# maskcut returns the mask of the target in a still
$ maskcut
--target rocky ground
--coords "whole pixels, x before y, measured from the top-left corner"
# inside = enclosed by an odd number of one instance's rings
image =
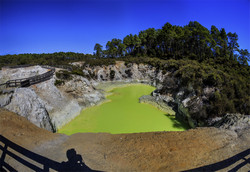
[[[241,131],[236,132],[228,130],[213,128],[203,128],[193,129],[182,132],[158,132],[130,134],[120,134],[114,135],[102,133],[97,134],[87,133],[80,133],[69,136],[58,134],[54,134],[46,130],[39,128],[25,119],[24,117],[19,116],[14,113],[1,109],[0,112],[0,134],[17,144],[33,152],[58,162],[67,161],[66,152],[70,149],[75,149],[76,153],[81,155],[86,165],[95,170],[108,171],[179,171],[191,169],[215,163],[229,158],[241,152],[248,150],[247,156],[239,158],[239,161],[227,165],[220,171],[227,171],[236,167],[243,163],[244,165],[238,171],[250,171],[250,164],[245,162],[250,156],[250,129],[246,129]],[[20,171],[30,171],[25,167],[7,156],[4,161]],[[4,144],[0,142],[0,146]],[[19,153],[18,156],[23,157]],[[13,152],[10,148],[9,150]]]

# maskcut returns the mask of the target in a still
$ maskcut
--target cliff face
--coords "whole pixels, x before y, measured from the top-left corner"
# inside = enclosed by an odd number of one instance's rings
[[[190,83],[186,85],[183,78],[178,77],[176,74],[177,71],[163,71],[149,65],[141,64],[126,64],[120,61],[115,63],[117,64],[101,67],[100,66],[94,67],[86,67],[84,71],[87,74],[92,74],[92,78],[95,77],[97,84],[107,81],[116,81],[137,82],[141,82],[149,84],[155,86],[156,90],[152,93],[151,97],[143,97],[143,102],[151,102],[151,104],[157,104],[156,106],[162,109],[169,109],[169,105],[176,113],[176,117],[188,123],[192,128],[200,126],[215,126],[219,127],[224,128],[220,121],[226,121],[221,117],[217,117],[217,114],[208,114],[208,109],[212,109],[213,107],[210,100],[214,98],[216,91],[219,91],[218,88],[206,85],[201,85],[201,88],[195,88],[194,84]],[[250,119],[248,115],[243,115],[244,119],[239,118],[234,116],[237,114],[231,114],[229,120],[234,121],[237,125],[233,127],[227,127],[230,129],[234,129],[236,128],[241,129],[249,127],[250,123]],[[93,84],[96,82],[92,82]]]
[[[89,77],[89,79],[76,75],[71,75],[70,79],[64,80],[64,84],[60,86],[55,86],[56,75],[50,80],[25,88],[20,88],[9,90],[11,91],[6,90],[0,96],[0,106],[16,113],[19,115],[24,117],[37,126],[51,131],[55,131],[78,115],[82,109],[98,104],[103,101],[105,97],[102,90],[98,90],[94,87],[103,82],[108,81],[142,82],[153,84],[152,81],[156,74],[155,69],[145,65],[141,65],[131,64],[127,66],[122,62],[117,62],[117,64],[103,67],[88,67],[83,71],[88,75],[92,74],[93,78]],[[11,79],[19,79],[37,75],[47,72],[47,70],[39,66],[33,66],[33,67],[10,69],[5,69],[0,72],[0,77],[1,83]],[[62,69],[56,69],[57,72]]]
[[[148,96],[143,98],[143,102],[150,102],[156,105],[162,109],[169,109],[170,105],[175,112],[178,118],[188,123],[191,127],[204,126],[210,126],[212,125],[225,128],[221,121],[226,120],[222,118],[209,118],[206,110],[210,105],[208,100],[215,95],[216,87],[207,87],[205,86],[197,91],[192,84],[184,85],[182,79],[178,78],[174,75],[175,71],[161,71],[149,65],[141,64],[126,64],[121,61],[117,61],[115,65],[101,66],[85,66],[83,70],[85,77],[77,75],[70,74],[70,79],[63,80],[64,84],[55,87],[56,76],[49,80],[32,86],[27,88],[19,88],[0,95],[0,106],[10,110],[26,118],[36,125],[47,130],[54,131],[62,126],[78,115],[82,109],[98,104],[103,101],[105,98],[102,88],[108,84],[119,83],[127,83],[140,82],[149,84],[158,88],[152,93],[152,97]],[[22,72],[27,77],[46,72],[48,70],[37,66],[33,67],[4,70],[0,71],[0,80],[23,78]],[[236,124],[238,126],[228,125],[238,129],[249,127],[250,123],[250,118],[245,116],[244,119],[232,117],[232,121],[239,119],[244,122],[244,125]],[[57,72],[63,69],[56,69]],[[170,109],[171,113],[175,113]]]
[[[55,76],[51,79],[47,81],[31,86],[27,88],[19,88],[7,90],[0,95],[0,106],[16,113],[19,115],[24,117],[34,124],[39,127],[44,128],[50,131],[55,131],[62,126],[79,114],[82,109],[99,103],[105,99],[104,95],[100,92],[94,89],[90,83],[87,79],[79,76],[74,75],[70,81],[66,82],[64,86],[57,88],[54,83],[55,81]],[[12,69],[7,69],[0,72],[1,73],[0,77],[1,81],[5,81],[9,79],[17,79],[25,77],[29,77],[46,72],[48,70],[38,66],[33,67]]]
[[[137,82],[141,82],[149,84],[157,88],[152,94],[153,98],[148,97],[147,100],[143,99],[143,101],[150,102],[152,103],[152,99],[157,104],[164,109],[164,103],[167,109],[169,108],[169,104],[177,113],[177,118],[185,121],[192,127],[201,126],[205,126],[203,118],[206,118],[206,113],[204,110],[204,106],[209,98],[214,94],[215,88],[204,88],[203,93],[198,95],[195,89],[190,85],[186,86],[182,86],[180,80],[172,75],[174,72],[164,72],[153,67],[149,65],[141,64],[127,64],[126,66],[124,62],[117,62],[116,65],[112,65],[101,67],[100,66],[94,67],[86,67],[84,71],[86,74],[90,74],[92,71],[92,76],[95,76],[97,83],[101,83],[107,81],[118,81]],[[198,119],[202,116],[201,120]]]
[[[50,131],[54,131],[56,129],[54,129],[47,111],[45,107],[45,102],[38,97],[34,90],[26,88],[17,88],[14,92],[8,93],[10,94],[1,95],[1,99],[6,100],[3,102],[1,102],[1,106],[5,107],[5,108],[18,114],[24,117],[34,124],[39,127],[44,128]]]
[[[157,76],[158,72],[156,72],[156,68],[152,67],[148,65],[140,64],[129,64],[125,65],[125,63],[121,61],[117,61],[115,65],[102,66],[88,67],[84,68],[84,73],[89,74],[87,75],[92,74],[92,76],[94,76],[95,81],[99,82],[108,81],[133,81],[151,83]]]

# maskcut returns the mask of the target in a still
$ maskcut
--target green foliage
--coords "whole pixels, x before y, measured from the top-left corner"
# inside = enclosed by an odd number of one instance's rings
[[[77,53],[69,52],[57,52],[59,53],[45,54],[26,54],[10,55],[6,55],[0,56],[0,67],[7,66],[22,65],[26,64],[30,64],[37,65],[35,64],[44,65],[52,65],[50,66],[57,65],[70,65],[68,64],[77,61],[84,61],[88,59],[93,59],[93,56],[88,54]]]
[[[129,78],[132,76],[132,73],[130,69],[126,70],[125,71],[125,72]]]
[[[122,45],[122,40],[118,39],[112,39],[112,41],[108,41],[106,45],[106,53],[107,57],[120,57],[124,55],[125,47],[123,43]]]
[[[110,79],[113,80],[115,76],[115,72],[116,71],[112,70],[110,72]]]
[[[204,107],[207,113],[208,117],[219,116],[223,115],[228,112],[231,113],[235,113],[236,112],[246,114],[250,114],[250,67],[245,65],[240,65],[237,61],[225,59],[219,57],[215,59],[208,59],[201,62],[196,61],[198,60],[184,60],[186,59],[176,60],[173,59],[169,60],[164,60],[157,58],[152,58],[144,57],[136,58],[128,57],[123,59],[126,65],[133,63],[137,63],[138,64],[143,63],[148,64],[164,71],[164,73],[168,71],[173,73],[174,77],[178,79],[179,85],[176,85],[175,91],[184,86],[188,87],[191,84],[194,88],[197,95],[202,95],[203,89],[207,87],[211,87],[217,90],[212,97],[210,97],[208,105]],[[168,79],[168,85],[170,82]],[[174,83],[171,85],[175,85]]]
[[[104,47],[99,44],[97,42],[94,47],[95,52],[96,51],[95,55],[100,58],[101,57],[103,56],[103,52],[102,47]]]
[[[225,29],[223,28],[220,30],[213,25],[212,24],[211,30],[209,30],[196,21],[190,21],[189,24],[183,27],[169,24],[171,23],[166,23],[162,28],[157,30],[153,28],[150,28],[139,32],[139,34],[132,35],[132,34],[125,36],[123,40],[117,39],[115,38],[107,42],[106,46],[106,50],[103,51],[103,57],[112,57],[114,58],[126,56],[140,57],[144,56],[151,57],[159,57],[162,59],[184,59],[197,60],[201,62],[211,58],[214,59],[219,58],[222,60],[228,60],[230,57],[230,60],[238,61],[242,64],[246,65],[249,58],[249,52],[240,51],[238,48],[238,35],[235,33],[226,33]],[[238,59],[238,55],[235,51],[239,51],[240,55]],[[97,45],[100,47],[100,44]],[[95,48],[96,51],[96,45]]]
[[[115,59],[106,58],[102,58],[100,59],[89,59],[85,60],[85,67],[86,65],[91,66],[101,66],[114,65],[115,63]]]
[[[250,61],[250,54],[247,49],[243,49],[245,50],[242,49],[240,51],[239,49],[240,56],[239,54],[238,60],[240,64],[244,65],[248,65],[248,61]]]
[[[50,54],[30,54],[8,55],[0,56],[0,67],[5,66],[29,64],[52,65],[67,65],[70,63],[78,61],[85,61],[84,67],[103,66],[114,65],[116,58],[125,61],[125,65],[131,65],[131,63],[141,63],[148,64],[165,73],[170,72],[174,77],[178,79],[178,87],[191,85],[195,88],[197,95],[203,95],[203,88],[210,87],[215,88],[216,92],[208,101],[209,105],[204,108],[209,116],[218,115],[222,115],[228,112],[237,112],[246,114],[250,114],[250,68],[248,64],[250,57],[248,50],[239,49],[238,40],[238,36],[236,33],[226,32],[224,28],[219,29],[214,26],[209,30],[196,21],[191,21],[187,26],[177,26],[167,23],[160,29],[151,28],[141,31],[137,34],[125,36],[123,40],[114,38],[106,43],[106,50],[102,50],[101,44],[96,44],[94,48],[96,52],[94,56],[87,54],[68,52],[61,52]],[[62,81],[72,79],[72,74],[93,78],[94,80],[95,76],[91,71],[87,76],[82,70],[83,68],[72,67],[73,71],[61,71],[56,73],[57,78]],[[129,77],[132,76],[132,72],[127,69],[126,73]],[[110,71],[110,77],[114,78],[114,72]]]
[[[65,70],[61,70],[58,72],[56,72],[56,77],[61,80],[71,80],[72,79],[71,72]]]
[[[55,80],[54,85],[56,86],[60,86],[64,84],[65,82],[62,80]]]
[[[70,74],[78,75],[81,76],[86,77],[86,76],[83,72],[81,68],[76,68],[72,70]]]

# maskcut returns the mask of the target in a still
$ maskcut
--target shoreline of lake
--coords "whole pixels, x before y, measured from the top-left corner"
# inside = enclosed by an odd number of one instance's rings
[[[138,133],[142,132],[163,131],[182,131],[186,129],[180,122],[168,116],[164,112],[160,110],[156,107],[152,105],[144,103],[139,103],[139,98],[143,95],[149,95],[155,88],[149,85],[138,83],[133,84],[123,84],[117,87],[110,89],[106,88],[107,92],[112,94],[106,95],[107,100],[99,104],[100,105],[90,107],[83,110],[81,112],[77,117],[67,124],[61,128],[58,132],[66,134],[72,134],[80,132],[92,132],[94,133],[105,132],[113,134],[124,133]],[[118,117],[114,114],[118,114],[121,116]],[[124,106],[128,106],[130,108],[124,108]],[[132,107],[135,110],[131,110]],[[82,129],[81,126],[85,126]]]

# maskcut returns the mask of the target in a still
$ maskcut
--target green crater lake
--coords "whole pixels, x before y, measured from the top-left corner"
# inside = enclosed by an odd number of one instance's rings
[[[164,131],[182,131],[187,129],[188,127],[178,121],[172,116],[167,116],[166,112],[160,110],[149,104],[139,103],[139,98],[143,95],[149,95],[155,88],[151,86],[142,84],[136,84],[127,86],[115,88],[108,92],[112,94],[107,97],[110,101],[99,105],[88,108],[82,111],[81,114],[64,126],[57,132],[62,133],[69,135],[76,133],[83,132],[93,132],[91,133],[105,132],[114,134],[123,133],[137,133],[141,132]]]

